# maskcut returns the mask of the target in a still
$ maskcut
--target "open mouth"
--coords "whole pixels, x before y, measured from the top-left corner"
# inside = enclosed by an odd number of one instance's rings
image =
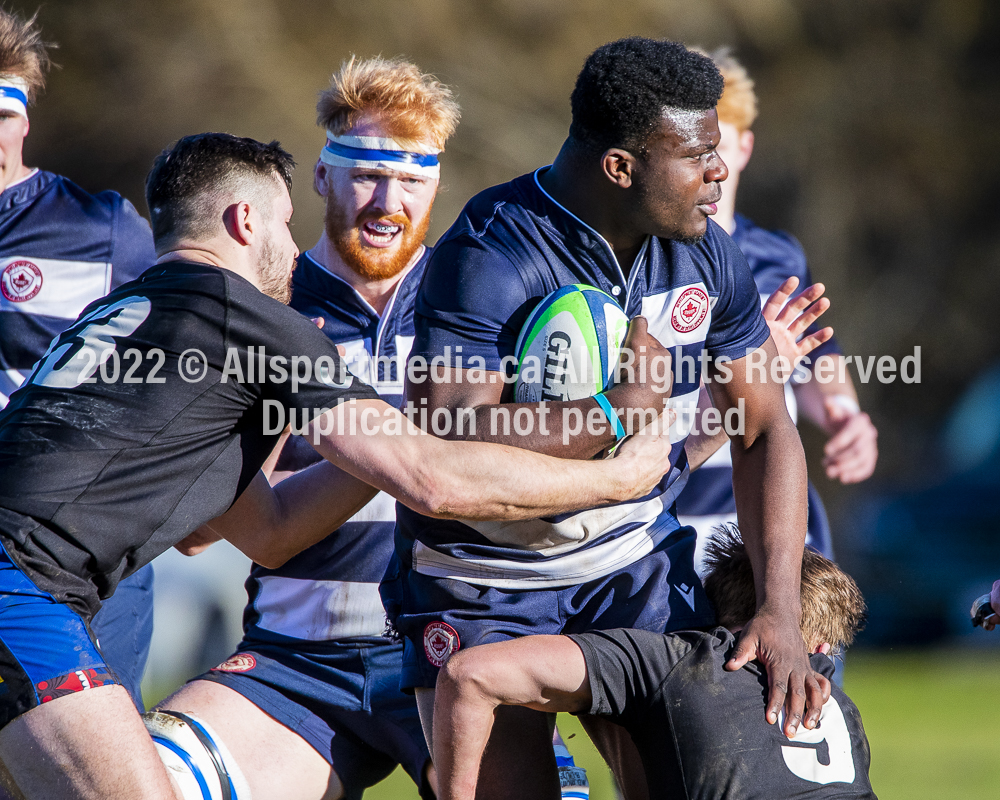
[[[361,230],[364,238],[368,244],[377,247],[385,247],[390,245],[398,235],[402,233],[403,229],[403,225],[387,222],[382,220],[366,221],[362,226]]]

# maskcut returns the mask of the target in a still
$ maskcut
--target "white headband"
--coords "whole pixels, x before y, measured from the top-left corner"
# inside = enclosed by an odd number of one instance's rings
[[[27,119],[28,86],[26,81],[19,77],[0,77],[0,110],[12,111],[23,116]]]
[[[323,162],[332,166],[377,169],[388,169],[416,176],[437,179],[441,173],[436,151],[429,153],[419,153],[408,150],[393,139],[380,137],[343,135],[339,137],[327,131],[327,143],[321,152],[320,157]]]

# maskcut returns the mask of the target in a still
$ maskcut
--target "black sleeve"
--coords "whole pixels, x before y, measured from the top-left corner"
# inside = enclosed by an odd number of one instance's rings
[[[230,286],[232,293],[227,335],[227,346],[233,358],[240,359],[248,381],[252,374],[256,383],[262,383],[262,399],[276,401],[287,411],[294,409],[301,412],[296,418],[302,423],[308,422],[342,402],[353,400],[380,399],[372,387],[351,374],[333,343],[311,321],[292,309],[264,295],[238,278],[230,278]],[[261,374],[262,363],[265,371]]]
[[[616,718],[626,726],[630,717],[642,712],[680,659],[690,652],[691,644],[679,635],[668,635],[633,629],[616,629],[569,635],[580,646],[585,658],[593,701],[591,707],[586,713]]]

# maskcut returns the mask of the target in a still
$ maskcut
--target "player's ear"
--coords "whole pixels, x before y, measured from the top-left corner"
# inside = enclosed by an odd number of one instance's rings
[[[601,156],[601,165],[604,176],[620,188],[629,188],[632,184],[635,165],[635,157],[627,151],[619,148],[610,148]]]
[[[829,655],[832,649],[831,643],[823,642],[816,647],[813,651],[814,654],[818,654]]]
[[[314,168],[314,190],[322,197],[327,197],[327,187],[328,167],[322,160],[318,160]]]
[[[227,233],[241,245],[245,246],[250,244],[257,233],[252,215],[252,206],[245,200],[229,205],[222,214]]]

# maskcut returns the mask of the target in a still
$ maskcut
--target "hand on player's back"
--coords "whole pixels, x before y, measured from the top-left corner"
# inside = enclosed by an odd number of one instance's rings
[[[790,614],[767,613],[762,609],[742,630],[732,657],[725,665],[726,669],[732,671],[742,668],[748,662],[755,659],[763,663],[767,671],[769,689],[765,720],[771,725],[778,720],[778,711],[785,706],[784,733],[791,738],[803,719],[806,729],[815,729],[823,705],[829,698],[831,692],[830,681],[812,669],[797,618]]]
[[[639,316],[632,319],[623,345],[616,384],[605,393],[615,408],[643,410],[660,415],[671,393],[673,376],[670,351],[648,332],[648,322],[645,317]],[[624,417],[630,417],[627,410]]]

